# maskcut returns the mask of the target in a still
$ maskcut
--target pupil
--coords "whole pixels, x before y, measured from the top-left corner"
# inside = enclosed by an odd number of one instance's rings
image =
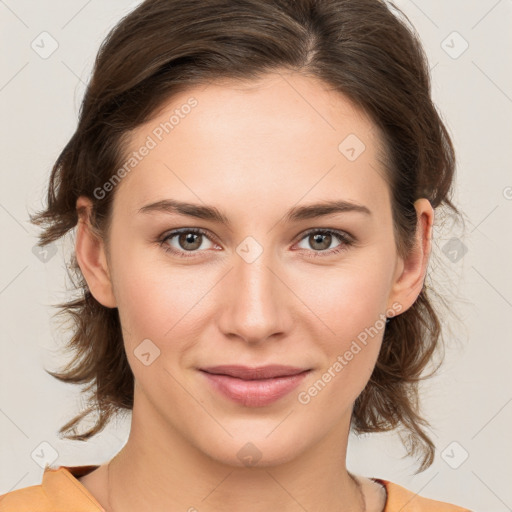
[[[184,242],[181,244],[184,249],[190,250],[198,248],[197,241],[199,238],[200,234],[190,233],[185,233],[187,234],[181,235],[180,239]],[[194,247],[188,247],[191,243]]]
[[[321,245],[323,240],[323,246],[325,247],[320,247],[324,249],[327,248],[330,244],[330,238],[329,240],[330,235],[328,234],[317,234],[313,235],[313,237],[316,243],[320,243]],[[327,245],[325,244],[325,240],[329,241],[328,242]]]

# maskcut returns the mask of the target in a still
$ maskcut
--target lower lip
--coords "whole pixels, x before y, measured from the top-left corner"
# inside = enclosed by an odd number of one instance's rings
[[[202,372],[214,388],[230,399],[246,407],[262,407],[275,402],[289,393],[299,385],[309,371],[309,370],[299,374],[260,380],[245,380],[225,375],[219,375]]]

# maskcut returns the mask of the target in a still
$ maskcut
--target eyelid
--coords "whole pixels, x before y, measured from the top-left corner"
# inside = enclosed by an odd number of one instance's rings
[[[333,255],[347,248],[351,245],[355,244],[356,238],[346,231],[333,228],[310,228],[300,233],[295,240],[294,245],[304,239],[312,233],[331,233],[340,240],[342,248],[337,247],[328,250],[318,251],[303,249],[297,249],[300,251],[304,251],[315,254],[312,257]],[[182,233],[193,233],[202,234],[212,242],[220,245],[216,237],[209,230],[197,227],[183,228],[177,228],[166,232],[157,239],[160,246],[164,246],[166,241],[171,239]],[[207,251],[205,250],[188,251],[178,250],[168,246],[163,249],[180,257],[194,257],[194,255]],[[191,256],[184,256],[188,252]]]
[[[347,242],[353,243],[356,239],[352,235],[345,231],[333,228],[310,228],[303,232],[298,236],[297,241],[301,241],[304,238],[312,233],[331,233],[337,236],[341,239]]]
[[[209,230],[201,228],[193,227],[189,228],[185,227],[186,228],[178,228],[168,231],[163,234],[158,238],[158,242],[162,244],[166,242],[166,241],[175,237],[182,233],[190,233],[190,232],[203,235],[207,238],[213,243],[220,245],[217,239]],[[190,251],[193,252],[204,252],[202,251]]]
[[[310,249],[298,249],[298,251],[305,251],[305,258],[328,258],[339,254],[342,252],[347,251],[350,247],[355,245],[356,239],[354,236],[343,230],[339,230],[334,228],[311,228],[300,234],[297,243],[308,237],[311,233],[331,234],[340,241],[340,244],[334,248],[318,251]]]

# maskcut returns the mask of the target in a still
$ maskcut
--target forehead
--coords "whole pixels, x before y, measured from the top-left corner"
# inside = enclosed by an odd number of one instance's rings
[[[132,212],[147,202],[170,197],[221,204],[239,198],[246,207],[255,207],[265,199],[265,203],[296,203],[303,200],[346,199],[386,206],[388,198],[383,168],[379,160],[380,142],[377,129],[370,119],[344,96],[317,79],[293,73],[276,73],[252,82],[213,82],[206,86],[194,87],[175,95],[163,105],[152,119],[134,130],[130,136],[125,164],[133,153],[137,154],[135,165],[126,167],[127,171],[116,192],[129,201]]]

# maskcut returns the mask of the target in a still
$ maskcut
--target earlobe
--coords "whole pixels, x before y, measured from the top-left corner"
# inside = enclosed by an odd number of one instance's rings
[[[118,307],[113,292],[111,279],[103,241],[94,231],[90,223],[90,213],[92,206],[91,200],[81,195],[77,200],[76,207],[79,214],[79,220],[76,233],[75,250],[76,258],[90,291],[96,300],[106,307],[112,308]]]
[[[421,292],[426,275],[431,249],[432,230],[434,219],[434,211],[429,201],[424,198],[420,198],[414,204],[417,215],[417,223],[414,244],[409,253],[405,258],[401,258],[398,265],[399,271],[397,273],[390,298],[390,303],[399,302],[402,306],[402,312],[410,308],[414,303]]]

